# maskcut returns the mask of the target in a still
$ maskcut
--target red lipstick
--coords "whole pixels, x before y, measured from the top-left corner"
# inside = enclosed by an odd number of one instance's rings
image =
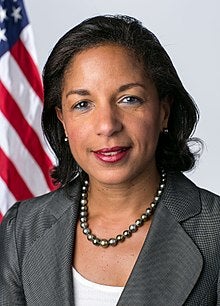
[[[125,158],[129,151],[130,147],[122,147],[118,146],[116,147],[108,148],[104,148],[93,152],[97,159],[107,163],[115,163],[120,161],[124,158]]]

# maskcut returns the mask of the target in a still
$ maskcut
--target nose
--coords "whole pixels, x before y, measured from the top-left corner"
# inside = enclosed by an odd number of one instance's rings
[[[121,131],[123,126],[122,124],[121,117],[117,109],[111,106],[101,107],[98,112],[97,110],[96,123],[96,131],[97,135],[100,135],[104,136],[109,137]]]

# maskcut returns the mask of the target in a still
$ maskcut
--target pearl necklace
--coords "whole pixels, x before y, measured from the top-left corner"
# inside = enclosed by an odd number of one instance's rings
[[[161,177],[159,187],[153,201],[143,214],[132,224],[123,233],[118,235],[114,238],[106,239],[101,239],[92,234],[91,230],[88,225],[88,205],[87,207],[88,201],[88,188],[89,182],[84,180],[84,184],[82,187],[80,214],[80,225],[83,230],[83,234],[85,234],[90,242],[97,246],[101,246],[106,249],[109,246],[116,246],[119,242],[123,242],[126,238],[130,238],[138,229],[140,227],[152,216],[155,210],[156,206],[160,199],[162,193],[165,186],[166,180],[166,173],[163,169],[161,172]]]

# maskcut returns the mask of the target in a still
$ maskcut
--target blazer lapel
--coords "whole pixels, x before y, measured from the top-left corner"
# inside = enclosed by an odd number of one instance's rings
[[[179,223],[191,217],[200,212],[200,202],[198,192],[195,186],[191,183],[182,175],[176,177],[168,176],[167,186],[163,196],[161,202],[158,206],[148,235],[133,270],[117,305],[119,306],[130,305],[149,305],[153,306],[168,305],[170,306],[183,305],[196,283],[201,272],[203,263],[202,256],[197,247]],[[187,194],[184,190],[188,190]]]
[[[74,203],[78,197],[68,197],[62,193],[60,197],[51,201],[51,205],[56,206],[50,211],[55,215],[56,221],[52,226],[46,229],[43,236],[36,240],[27,256],[24,258],[23,265],[23,278],[24,288],[26,295],[27,302],[31,305],[66,305],[64,306],[74,305],[74,299],[72,273],[72,253],[75,238],[74,235],[78,214],[78,203]],[[79,193],[79,188],[76,188],[76,194]]]

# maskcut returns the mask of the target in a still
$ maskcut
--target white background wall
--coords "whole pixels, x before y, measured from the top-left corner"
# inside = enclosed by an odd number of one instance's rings
[[[205,148],[197,168],[187,174],[190,178],[200,186],[220,194],[220,164],[219,160],[220,144],[220,63],[219,59],[220,55],[220,0],[183,0],[179,1],[175,0],[82,0],[75,1],[71,0],[24,0],[29,18],[33,28],[40,69],[41,70],[53,46],[61,35],[72,27],[86,18],[102,14],[126,14],[140,19],[146,27],[155,33],[169,54],[176,68],[183,83],[196,102],[200,110],[200,119],[195,136],[202,138],[205,143]]]

